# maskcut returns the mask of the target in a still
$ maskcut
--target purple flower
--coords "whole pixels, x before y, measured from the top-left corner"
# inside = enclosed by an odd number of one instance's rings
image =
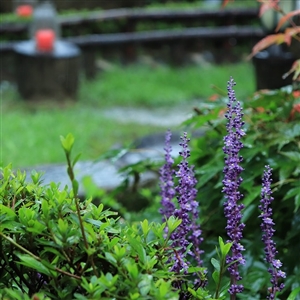
[[[171,156],[172,148],[170,144],[172,134],[170,130],[166,131],[165,144],[165,163],[160,170],[160,182],[161,194],[162,198],[161,203],[162,207],[159,210],[163,217],[163,222],[165,222],[169,217],[173,215],[175,208],[175,206],[172,200],[175,196],[175,192],[173,178],[174,171],[172,168],[174,161]]]
[[[242,183],[242,179],[240,175],[243,169],[240,165],[242,158],[238,153],[243,146],[241,139],[245,134],[242,128],[244,124],[242,120],[243,113],[240,102],[236,100],[235,94],[233,87],[235,84],[234,80],[231,78],[227,85],[229,101],[227,105],[227,112],[225,115],[228,121],[226,126],[227,130],[227,134],[224,138],[224,144],[223,151],[225,155],[225,165],[223,171],[224,175],[222,192],[225,194],[224,213],[227,219],[227,223],[226,230],[229,237],[228,242],[232,242],[231,255],[226,256],[226,262],[227,264],[235,262],[228,267],[228,270],[231,275],[231,285],[228,291],[232,295],[231,299],[235,299],[235,295],[243,291],[243,286],[236,283],[242,279],[237,268],[241,264],[245,264],[245,260],[242,254],[244,247],[239,243],[242,238],[242,232],[245,226],[241,221],[242,215],[243,204],[238,204],[243,195],[239,191],[240,184]]]
[[[178,184],[175,188],[177,195],[178,205],[178,209],[175,209],[173,215],[182,220],[181,224],[177,227],[176,231],[172,233],[171,238],[173,242],[173,247],[178,248],[178,254],[180,261],[177,258],[171,270],[179,273],[182,269],[187,271],[188,262],[184,259],[187,253],[195,259],[200,267],[202,263],[200,256],[201,252],[200,245],[202,241],[201,234],[202,233],[200,227],[196,222],[198,221],[198,203],[196,200],[197,190],[194,188],[197,182],[194,175],[193,167],[190,168],[187,160],[190,155],[190,151],[188,147],[188,143],[190,139],[187,138],[187,133],[183,133],[182,141],[179,146],[182,146],[182,151],[178,153],[182,158],[182,160],[178,166],[178,170],[175,175],[178,179]],[[192,248],[188,250],[189,243],[192,243]]]
[[[165,158],[166,162],[160,171],[161,188],[162,202],[161,200],[162,207],[160,211],[164,216],[164,220],[172,215],[173,216],[181,219],[181,223],[171,235],[172,245],[174,252],[173,266],[170,270],[180,274],[183,270],[186,274],[189,263],[186,259],[187,254],[194,258],[198,266],[203,265],[200,256],[203,251],[199,249],[202,241],[201,234],[202,232],[197,222],[199,218],[198,209],[198,202],[194,199],[196,199],[197,190],[194,188],[197,182],[194,175],[193,167],[190,168],[187,160],[190,155],[190,151],[188,147],[189,140],[185,132],[181,138],[182,142],[179,144],[182,146],[182,150],[179,154],[182,158],[181,162],[178,166],[178,171],[174,174],[178,179],[178,185],[173,189],[173,174],[172,167],[173,161],[170,155],[171,150],[170,143],[171,134],[169,130],[166,135],[166,144],[165,149],[166,153]],[[175,194],[179,204],[176,207],[172,201],[173,197],[174,198]],[[190,244],[193,246],[189,249]]]
[[[276,293],[277,291],[281,291],[284,287],[283,283],[279,284],[279,278],[285,278],[286,274],[282,271],[280,269],[282,266],[281,260],[275,259],[276,254],[278,253],[276,249],[276,245],[272,238],[275,231],[272,227],[275,225],[272,218],[272,214],[271,203],[274,199],[271,195],[272,169],[267,165],[265,169],[262,181],[261,200],[261,204],[259,208],[261,212],[260,218],[262,219],[261,228],[263,233],[262,240],[265,245],[265,259],[270,265],[268,271],[271,275],[271,280],[272,286],[269,290],[269,294],[267,299],[275,299]]]

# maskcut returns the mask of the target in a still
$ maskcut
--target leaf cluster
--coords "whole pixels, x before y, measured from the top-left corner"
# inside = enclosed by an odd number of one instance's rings
[[[31,180],[26,180],[26,174],[21,172],[13,173],[10,165],[1,170],[0,198],[0,271],[0,299],[54,299],[178,299],[178,291],[173,288],[172,283],[174,276],[169,270],[170,264],[168,260],[170,250],[168,238],[163,237],[167,225],[171,233],[178,225],[178,220],[168,220],[168,224],[150,223],[146,220],[140,223],[127,224],[112,211],[103,209],[103,204],[96,205],[89,199],[79,203],[80,220],[77,213],[76,198],[72,192],[53,183],[48,186],[42,186],[39,173],[31,173]],[[84,229],[84,239],[82,234],[81,221]]]

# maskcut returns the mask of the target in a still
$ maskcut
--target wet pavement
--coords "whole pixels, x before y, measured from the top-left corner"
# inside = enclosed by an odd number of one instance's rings
[[[163,127],[172,126],[177,126],[186,120],[192,115],[193,103],[188,104],[190,105],[179,106],[168,108],[151,109],[114,107],[103,111],[103,115],[108,118],[115,119],[122,123],[127,123],[132,122],[145,125],[158,125]]]
[[[89,176],[92,180],[99,188],[107,190],[112,190],[121,184],[125,178],[118,170],[128,165],[137,163],[143,160],[148,159],[155,161],[164,159],[164,147],[165,133],[163,128],[162,131],[140,138],[133,142],[135,148],[126,152],[116,160],[88,161],[78,161],[75,167],[75,172],[76,178],[79,182],[79,195],[84,196],[85,192],[83,186],[83,181],[85,177]],[[103,112],[104,115],[113,119],[118,119],[118,122],[133,122],[140,124],[170,126],[170,128],[177,127],[188,118],[188,114],[192,112],[186,108],[178,110],[169,109],[152,110],[113,108]],[[27,180],[30,180],[30,174],[32,170],[42,173],[42,184],[46,185],[52,182],[59,183],[62,190],[66,185],[70,187],[71,183],[67,173],[67,166],[64,164],[47,164],[38,166],[25,168],[27,175]],[[172,142],[172,156],[177,156],[180,149],[179,143],[180,137],[180,133],[173,133]],[[140,184],[144,185],[157,179],[157,173],[149,172],[141,174]]]
[[[165,133],[162,128],[162,132],[155,133],[138,139],[134,142],[135,148],[121,156],[115,161],[108,160],[96,161],[80,161],[76,164],[75,169],[76,178],[79,182],[79,195],[84,196],[85,192],[83,186],[83,181],[86,176],[90,176],[92,180],[99,188],[107,190],[112,190],[121,184],[125,177],[119,173],[120,168],[136,163],[143,160],[148,159],[155,161],[164,159],[164,147]],[[189,106],[151,110],[152,109],[113,108],[107,109],[101,113],[105,116],[125,123],[132,122],[139,124],[169,126],[173,133],[171,142],[172,146],[172,156],[177,157],[180,150],[179,142],[181,137],[178,129],[174,130],[172,128],[178,128],[180,124],[192,115],[193,102]],[[67,174],[67,168],[65,164],[49,164],[25,169],[27,173],[27,179],[30,180],[30,172],[34,170],[43,174],[42,178],[44,186],[52,182],[59,183],[62,190],[66,185],[70,188],[71,184]],[[149,171],[141,175],[140,185],[144,185],[151,181],[159,179],[157,174]]]

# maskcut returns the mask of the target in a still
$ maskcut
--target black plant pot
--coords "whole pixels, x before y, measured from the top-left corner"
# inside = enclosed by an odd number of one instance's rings
[[[278,45],[274,45],[265,50],[260,52],[253,57],[253,62],[255,70],[256,80],[256,90],[265,89],[278,89],[284,86],[292,84],[292,74],[284,79],[281,77],[291,69],[293,63],[296,59],[292,53],[285,51]]]

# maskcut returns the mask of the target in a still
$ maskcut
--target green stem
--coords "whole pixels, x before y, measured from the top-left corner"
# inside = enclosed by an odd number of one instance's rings
[[[78,202],[77,195],[74,194],[75,192],[74,188],[73,188],[74,200],[75,200],[76,207],[77,213],[79,220],[81,230],[84,242],[85,248],[87,249],[89,248],[88,245],[86,237],[82,220],[80,213],[80,210]],[[70,178],[72,184],[72,188],[73,186],[73,182],[75,179],[73,168],[71,161],[70,154],[68,151],[65,151],[68,167],[68,174]]]
[[[223,259],[221,262],[221,266],[220,268],[218,281],[215,294],[215,298],[218,299],[219,297],[220,290],[222,278],[224,272],[224,268],[225,262]]]
[[[86,249],[90,248],[89,247],[86,236],[82,219],[81,217],[79,204],[77,196],[75,193],[73,182],[75,179],[73,168],[70,156],[70,152],[65,151],[67,160],[68,168],[68,174],[72,183],[72,185],[74,197],[78,217],[81,231],[84,243]],[[93,256],[88,255],[90,261],[95,275],[98,276],[98,273],[94,263]]]
[[[1,232],[0,231],[0,235],[16,247],[18,248],[38,261],[42,263],[42,259],[31,252],[25,248],[20,245],[11,238],[10,237],[5,235]],[[81,280],[81,277],[78,276],[65,271],[60,269],[56,267],[55,267],[52,269],[58,272],[67,276],[72,277],[78,280]]]

